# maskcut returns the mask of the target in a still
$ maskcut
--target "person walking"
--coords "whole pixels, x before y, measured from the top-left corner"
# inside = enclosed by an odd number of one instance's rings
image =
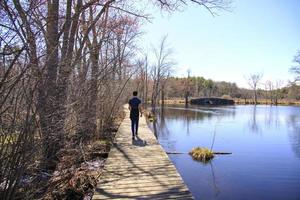
[[[138,131],[139,115],[139,113],[142,118],[142,112],[141,101],[137,96],[138,92],[136,91],[133,92],[133,96],[129,101],[129,106],[130,114],[131,124],[132,136],[132,140],[134,140],[138,135]]]

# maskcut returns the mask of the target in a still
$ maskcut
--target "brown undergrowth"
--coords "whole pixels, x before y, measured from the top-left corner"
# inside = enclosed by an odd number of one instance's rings
[[[104,165],[112,144],[114,138],[120,124],[125,117],[124,113],[120,113],[119,117],[114,121],[113,125],[105,130],[104,137],[100,139],[93,139],[93,141],[89,141],[75,146],[70,142],[66,145],[64,149],[60,150],[57,156],[59,161],[57,166],[54,172],[45,172],[39,171],[39,163],[34,163],[29,167],[33,170],[27,173],[21,182],[21,186],[16,199],[42,199],[51,200],[53,199],[58,200],[63,199],[78,200],[82,199],[86,200],[91,199],[95,187],[97,183],[97,178],[101,175]]]

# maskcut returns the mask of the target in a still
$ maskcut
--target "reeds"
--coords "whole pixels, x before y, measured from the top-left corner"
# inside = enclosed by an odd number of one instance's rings
[[[156,121],[155,115],[153,114],[149,111],[148,110],[145,114],[147,118],[149,121],[149,122],[153,122]]]
[[[196,147],[192,149],[189,153],[189,155],[191,155],[194,160],[205,162],[209,162],[214,156],[213,150],[212,152],[211,150],[207,148]]]

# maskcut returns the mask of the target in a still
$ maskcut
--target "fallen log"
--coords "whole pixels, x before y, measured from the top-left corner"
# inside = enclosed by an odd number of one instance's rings
[[[233,153],[231,152],[213,152],[213,154],[220,155],[229,155]]]
[[[218,155],[229,155],[233,153],[231,152],[213,152],[213,154]],[[165,152],[168,154],[189,154],[186,152]]]
[[[165,152],[168,154],[186,154],[188,153],[178,152]]]

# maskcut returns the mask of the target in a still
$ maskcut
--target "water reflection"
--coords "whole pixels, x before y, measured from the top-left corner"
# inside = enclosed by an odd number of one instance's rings
[[[185,109],[186,107],[185,113],[185,117],[186,117],[185,121],[186,133],[188,136],[190,133],[190,127],[189,129],[190,125],[190,120],[187,114],[188,110],[187,111],[188,107],[188,104],[186,104]]]
[[[235,114],[235,107],[197,107],[193,106],[193,107],[189,106],[189,107],[168,106],[163,106],[165,107],[160,107],[155,110],[156,115],[158,118],[163,117],[170,119],[182,120],[188,124],[191,122],[206,119],[204,118],[210,119],[216,115],[230,117],[230,116],[234,118]]]
[[[270,107],[266,109],[269,111],[266,112],[265,117],[265,126],[270,127],[268,128],[273,127],[279,127],[280,125],[279,115],[278,110],[279,110],[277,106],[268,106]]]
[[[167,126],[166,125],[164,114],[164,110],[166,110],[162,108],[160,113],[159,114],[158,120],[156,121],[157,123],[157,125],[159,129],[160,130],[162,131],[164,135],[168,136],[170,133],[170,132]]]
[[[208,164],[203,164],[193,161],[189,155],[175,155],[169,156],[180,173],[196,199],[246,199],[291,199],[299,199],[300,195],[300,167],[300,108],[296,107],[270,106],[260,106],[197,107],[193,106],[186,107],[168,106],[156,110],[156,121],[150,124],[150,126],[165,150],[168,151],[187,152],[196,146],[209,147],[214,144],[213,149],[223,151],[234,152],[229,156],[218,156]]]
[[[251,110],[250,113],[248,123],[250,124],[248,125],[251,132],[258,134],[263,134],[263,127],[270,128],[278,128],[282,125],[280,120],[281,116],[280,115],[279,110],[283,110],[284,108],[276,106],[251,106],[247,111]]]
[[[259,128],[256,118],[257,118],[256,114],[257,116],[257,106],[255,106],[257,105],[253,106],[252,113],[252,115],[249,121],[249,127],[252,131],[254,133],[259,133]]]
[[[209,162],[211,170],[212,178],[213,186],[214,190],[214,194],[216,198],[221,192],[220,188],[218,187],[216,179],[215,172],[213,164],[213,162]]]
[[[297,156],[298,157],[300,158],[300,116],[298,115],[290,115],[287,119],[287,124],[289,128],[289,133],[291,145],[294,152]]]

